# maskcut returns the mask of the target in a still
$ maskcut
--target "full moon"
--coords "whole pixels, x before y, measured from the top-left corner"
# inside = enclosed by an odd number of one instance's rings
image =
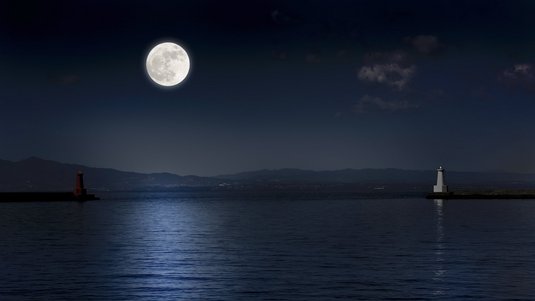
[[[146,60],[146,69],[149,76],[154,82],[160,85],[169,87],[177,85],[187,77],[190,67],[190,61],[187,52],[180,46],[174,43],[168,42],[167,42],[156,45],[149,53]]]

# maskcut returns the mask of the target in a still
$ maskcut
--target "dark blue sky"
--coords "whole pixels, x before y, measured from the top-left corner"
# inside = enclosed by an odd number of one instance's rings
[[[535,171],[535,8],[532,1],[197,1],[101,1],[40,3],[5,1],[0,2],[0,159],[18,160],[33,155],[60,161],[138,171],[167,171],[183,174],[211,175],[263,168],[291,167],[313,169],[384,167],[430,169],[442,164],[455,170],[486,170]],[[151,83],[144,71],[145,56],[153,45],[166,40],[177,42],[187,49],[192,61],[191,73],[186,81],[174,89],[161,89]]]

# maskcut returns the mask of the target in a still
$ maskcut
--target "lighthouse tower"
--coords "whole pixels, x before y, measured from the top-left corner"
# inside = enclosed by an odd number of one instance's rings
[[[79,171],[76,176],[76,184],[74,194],[77,197],[84,197],[87,195],[87,191],[84,186],[83,173],[80,171]]]
[[[437,170],[437,182],[435,186],[434,184],[433,191],[433,192],[437,193],[443,193],[448,192],[448,187],[449,186],[445,185],[444,178],[444,171],[445,171],[441,165]]]

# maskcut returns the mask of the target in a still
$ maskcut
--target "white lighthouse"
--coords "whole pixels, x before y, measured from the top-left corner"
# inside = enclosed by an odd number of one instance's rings
[[[445,185],[444,178],[444,171],[445,171],[441,165],[437,170],[437,182],[435,186],[434,184],[433,191],[433,192],[438,193],[443,193],[448,192],[448,187],[449,186]]]

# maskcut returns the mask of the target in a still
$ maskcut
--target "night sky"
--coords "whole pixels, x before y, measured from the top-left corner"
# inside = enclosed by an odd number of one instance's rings
[[[36,2],[0,1],[0,159],[15,160],[36,156],[58,161],[144,172],[166,171],[181,174],[213,175],[265,168],[303,168],[307,169],[382,168],[432,169],[441,164],[452,170],[499,170],[535,172],[535,1],[220,1],[194,0],[188,1],[52,1]],[[162,41],[177,42],[188,51],[192,64],[191,72],[185,82],[171,89],[158,88],[146,75],[145,56],[153,46]]]

